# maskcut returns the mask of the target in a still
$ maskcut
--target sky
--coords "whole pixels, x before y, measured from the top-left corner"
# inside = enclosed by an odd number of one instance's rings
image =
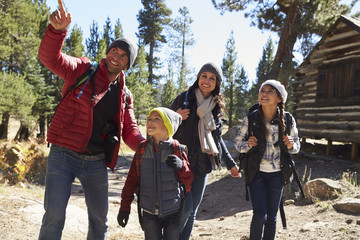
[[[256,26],[250,27],[250,19],[243,16],[244,12],[225,12],[222,16],[219,10],[216,10],[210,0],[165,0],[165,4],[172,10],[172,18],[179,16],[178,9],[186,5],[193,20],[191,27],[196,43],[187,51],[189,65],[193,68],[196,74],[203,65],[208,62],[213,62],[220,67],[225,53],[225,46],[232,30],[234,35],[238,64],[243,66],[250,80],[254,81],[256,77],[256,69],[262,55],[263,48],[270,37],[275,45],[275,52],[278,41],[278,36],[268,31],[261,31]],[[76,24],[82,29],[84,39],[88,38],[90,26],[94,19],[98,24],[100,29],[102,30],[106,20],[109,16],[113,28],[118,17],[123,29],[124,35],[137,43],[137,39],[135,33],[138,32],[138,26],[137,15],[143,7],[141,0],[63,0],[66,9],[72,16],[72,21],[70,29]],[[46,0],[51,12],[57,8],[58,4],[58,0]],[[164,46],[161,53],[156,54],[165,61],[165,52],[170,51]],[[303,58],[299,55],[295,53],[295,61],[301,63]],[[360,3],[358,2],[355,7],[357,11],[360,11]]]

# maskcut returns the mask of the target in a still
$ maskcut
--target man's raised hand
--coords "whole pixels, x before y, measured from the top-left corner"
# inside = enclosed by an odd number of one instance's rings
[[[59,8],[53,12],[52,13],[49,18],[50,22],[50,23],[54,29],[60,31],[64,30],[68,27],[71,22],[71,15],[70,13],[66,13],[62,0],[58,0]]]

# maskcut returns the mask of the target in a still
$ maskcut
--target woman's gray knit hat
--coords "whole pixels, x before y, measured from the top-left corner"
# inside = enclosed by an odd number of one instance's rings
[[[211,62],[209,62],[202,66],[202,67],[197,75],[197,79],[199,79],[199,78],[203,72],[210,72],[216,75],[217,80],[221,83],[222,81],[222,72],[221,68],[217,67],[218,66]]]
[[[137,48],[136,46],[130,39],[126,38],[118,38],[111,43],[106,52],[106,54],[108,53],[111,48],[118,47],[125,51],[129,57],[129,68],[132,66],[137,56]]]

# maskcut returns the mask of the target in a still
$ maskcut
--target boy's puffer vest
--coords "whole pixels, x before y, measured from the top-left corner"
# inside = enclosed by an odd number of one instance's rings
[[[157,205],[159,216],[165,216],[171,214],[176,213],[180,207],[184,193],[178,180],[177,181],[175,170],[167,165],[165,161],[167,156],[171,153],[171,142],[160,142],[157,153],[154,152],[152,141],[149,141],[143,155],[141,166],[140,191],[140,206],[145,210],[154,214]],[[160,162],[158,158],[154,159],[155,154],[161,155]]]

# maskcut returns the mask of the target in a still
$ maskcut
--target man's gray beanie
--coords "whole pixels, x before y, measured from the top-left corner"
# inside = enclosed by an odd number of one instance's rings
[[[125,51],[129,57],[129,68],[132,66],[136,58],[137,54],[137,48],[136,46],[130,39],[126,38],[118,38],[111,43],[106,52],[106,54],[108,53],[111,48],[118,47]]]
[[[217,80],[221,83],[222,81],[222,70],[213,63],[211,62],[209,62],[202,66],[202,67],[197,75],[197,79],[199,79],[200,75],[204,72],[210,72],[216,75]]]

